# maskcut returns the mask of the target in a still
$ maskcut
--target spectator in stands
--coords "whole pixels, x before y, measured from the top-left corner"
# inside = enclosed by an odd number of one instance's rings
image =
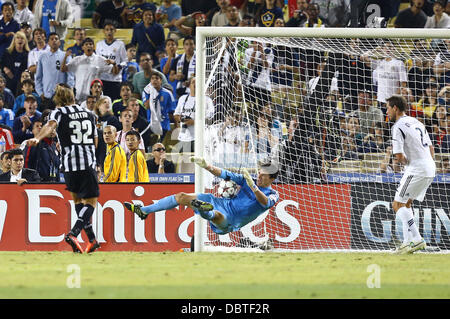
[[[216,0],[181,0],[180,6],[182,11],[182,16],[186,16],[192,14],[192,13],[201,12],[208,16],[212,16],[212,15],[217,8],[217,5]]]
[[[4,95],[0,93],[0,124],[6,125],[11,129],[12,129],[15,116],[15,113],[11,110],[13,109],[7,108],[5,106]]]
[[[145,115],[145,117],[140,116],[140,114],[142,107],[139,100],[135,98],[129,98],[127,109],[131,110],[133,113],[132,123],[132,127],[139,132],[141,136],[144,143],[145,150],[148,150],[152,144],[152,130],[148,120]]]
[[[47,45],[46,40],[46,33],[44,29],[40,28],[36,28],[33,32],[33,36],[34,42],[36,46],[29,52],[28,59],[28,69],[32,74],[36,74],[37,64],[40,56],[45,52],[50,50],[50,47]]]
[[[188,37],[189,36],[193,38],[195,38],[195,33],[196,27],[200,26],[206,26],[207,24],[207,15],[201,12],[196,12],[187,16],[183,16],[175,22],[175,25],[184,37]]]
[[[196,58],[195,55],[195,40],[191,37],[185,37],[183,41],[183,51],[185,52],[174,59],[171,65],[170,76],[171,81],[175,80],[178,81],[176,92],[176,99],[177,99],[186,93],[186,90],[189,85],[186,81],[192,77],[195,73]]]
[[[431,120],[436,109],[438,105],[438,91],[439,93],[438,85],[435,78],[431,77],[426,85],[425,94],[417,103],[413,103],[412,108],[417,112],[421,112],[424,116],[421,120],[419,117],[419,120],[423,121],[429,132],[431,132]]]
[[[26,98],[24,103],[24,107],[25,111],[24,115],[14,118],[13,129],[13,133],[14,139],[17,144],[21,144],[23,141],[33,137],[32,130],[32,126],[33,122],[41,118],[42,113],[37,110],[37,99],[32,95]]]
[[[51,135],[45,138],[36,146],[25,146],[24,152],[25,160],[24,167],[33,169],[37,171],[40,177],[42,182],[60,182],[60,162],[61,164],[60,153],[58,150],[56,133],[54,130]],[[35,137],[41,129],[35,131],[34,127],[39,126],[42,128],[43,122],[39,120],[34,122],[33,131]]]
[[[136,73],[133,78],[132,84],[133,86],[133,93],[136,98],[141,99],[142,97],[142,93],[144,89],[150,82],[151,78],[151,74],[154,72],[160,72],[163,76],[163,86],[166,86],[168,83],[166,77],[159,71],[153,68],[153,61],[149,53],[143,52],[140,56],[140,67],[141,71]]]
[[[24,107],[24,102],[27,96],[33,95],[36,99],[38,104],[38,108],[39,108],[40,102],[40,98],[38,94],[35,90],[35,85],[34,81],[30,79],[27,79],[21,82],[21,90],[23,93],[16,98],[15,101],[13,109],[13,113],[16,114]]]
[[[136,51],[137,53],[136,45],[130,43],[125,46],[127,56],[127,60],[124,62],[122,62],[122,82],[132,82],[132,80],[135,74],[140,71],[140,69],[139,65],[136,61]]]
[[[441,173],[444,174],[450,174],[450,156],[446,155],[448,156],[443,156],[441,160]]]
[[[11,127],[0,123],[0,140],[2,140],[3,141],[1,146],[0,147],[0,153],[13,149],[15,146],[14,139],[11,131]]]
[[[364,90],[359,90],[358,97],[358,109],[350,113],[349,116],[356,116],[359,120],[361,133],[365,136],[369,134],[373,135],[376,124],[383,121],[383,115],[382,111],[378,108],[374,106],[374,104],[371,91],[366,90],[362,89]]]
[[[133,28],[131,43],[137,45],[137,56],[140,60],[141,53],[145,52],[150,54],[155,64],[157,61],[156,51],[164,49],[165,39],[164,29],[161,24],[155,22],[154,17],[154,11],[149,9],[145,9],[142,14],[142,22],[135,25]]]
[[[120,129],[121,125],[117,117],[113,114],[111,106],[111,100],[107,97],[102,97],[97,100],[97,101],[94,108],[94,112],[97,116],[97,128],[101,129],[103,130],[105,126],[110,125],[114,126],[116,129]]]
[[[75,41],[75,44],[67,48],[68,51],[69,49],[72,53],[72,58],[76,56],[80,56],[83,55],[82,44],[84,40],[86,37],[86,30],[83,28],[75,28],[73,32],[73,36]]]
[[[27,69],[27,64],[29,49],[25,34],[19,31],[14,34],[13,40],[2,56],[0,65],[1,65],[2,70],[6,76],[6,86],[13,92],[17,92],[17,84],[20,80],[21,75],[23,71]]]
[[[375,125],[373,138],[370,140],[375,143],[376,147],[375,153],[376,152],[385,152],[387,144],[387,135],[389,135],[390,134],[386,134],[387,130],[385,126],[385,122],[377,122]]]
[[[61,43],[61,48],[64,49],[64,44],[65,38],[67,34],[67,29],[72,26],[73,21],[72,8],[68,0],[36,0],[34,11],[35,18],[33,21],[33,30],[39,27],[43,28],[46,31],[47,38],[51,32],[55,32],[59,35]]]
[[[332,27],[344,27],[348,26],[350,20],[351,14],[351,0],[315,0],[310,2],[316,3],[319,7],[321,17],[323,21],[327,26]]]
[[[450,114],[448,114],[446,107],[442,106],[438,106],[436,110],[433,115],[432,122],[432,128],[430,138],[436,150],[436,152],[440,152],[442,144],[446,137],[446,135],[450,134],[450,123],[448,122],[450,118]]]
[[[61,44],[60,43],[59,35],[55,32],[50,34],[48,43],[50,50],[42,54],[39,58],[37,65],[37,69],[35,77],[36,81],[36,93],[40,96],[41,102],[40,110],[49,109],[54,109],[55,105],[52,99],[55,93],[55,88],[58,83],[63,83],[68,85],[73,88],[75,84],[74,76],[72,72],[62,72],[61,67],[66,53],[60,49]],[[66,61],[70,63],[73,57],[69,56]]]
[[[170,129],[170,117],[173,113],[176,107],[175,101],[173,95],[170,90],[167,89],[162,86],[162,78],[161,74],[157,72],[152,72],[150,84],[145,87],[142,94],[142,99],[145,109],[147,109],[147,120],[150,124],[152,132],[160,136],[160,141],[162,141],[167,133]]]
[[[433,62],[431,59],[427,59],[426,57],[433,54],[427,48],[423,40],[417,40],[413,43],[415,44],[415,49],[411,51],[411,58],[412,65],[408,72],[408,86],[412,91],[412,93],[416,101],[421,98],[425,90],[425,86],[429,79],[433,74],[433,70],[432,66]]]
[[[121,15],[124,10],[126,6],[125,2],[122,0],[107,0],[100,3],[97,7],[95,11],[92,16],[92,24],[94,28],[99,29],[103,29],[105,23],[112,23],[118,28],[123,28],[123,21]]]
[[[446,106],[444,107],[449,108],[450,106],[450,86],[444,86],[440,91],[438,95],[438,101],[439,105]]]
[[[308,3],[307,14],[307,18],[302,27],[324,27],[326,26],[324,21],[319,17],[320,12],[320,8],[318,4],[316,3],[310,3],[309,5]]]
[[[90,89],[90,96],[92,96],[95,98],[95,102],[92,106],[92,111],[94,111],[95,105],[96,102],[101,98],[105,98],[110,100],[111,104],[112,104],[111,100],[109,96],[103,94],[103,83],[98,77],[91,82]],[[87,107],[87,99],[80,104],[81,107]]]
[[[253,104],[256,111],[261,110],[266,105],[271,103],[271,93],[272,89],[271,86],[270,73],[274,57],[272,49],[254,40],[245,51],[244,64],[249,71],[246,82],[244,85],[244,94],[247,101]],[[257,114],[252,114],[253,116]]]
[[[0,74],[0,95],[4,96],[3,97],[4,107],[12,110],[14,105],[15,100],[14,95],[10,89],[6,87],[6,80],[4,76]]]
[[[28,6],[28,1],[26,0],[16,0],[14,15],[14,20],[15,20],[20,24],[24,23],[25,22],[30,22],[34,20],[34,15]]]
[[[430,17],[427,17],[427,19],[426,23],[424,27],[427,28],[450,28],[450,17],[445,12],[445,8],[447,4],[447,0],[435,0],[433,4],[433,9],[434,15]]]
[[[297,8],[294,13],[292,17],[287,21],[286,26],[287,27],[300,27],[304,25],[308,18],[307,7],[308,9],[309,0],[297,0]]]
[[[232,27],[236,26],[240,26],[241,19],[240,16],[238,8],[235,6],[231,5],[227,7],[226,15],[228,22],[226,25],[226,26],[230,26]]]
[[[85,101],[89,93],[89,84],[103,73],[109,72],[115,74],[119,74],[119,69],[116,63],[110,59],[106,59],[103,57],[94,53],[94,41],[90,38],[86,38],[83,43],[82,47],[84,52],[83,56],[78,56],[67,62],[68,59],[71,55],[71,51],[67,50],[61,66],[61,72],[72,72],[75,77],[76,98],[79,104],[80,102]]]
[[[126,133],[126,143],[129,151],[127,169],[127,182],[139,183],[145,182],[149,182],[149,174],[146,161],[144,155],[144,153],[139,150],[139,146],[141,138],[141,135],[137,131],[131,130]]]
[[[359,153],[363,153],[367,150],[364,149],[363,142],[363,134],[362,134],[360,125],[359,118],[355,116],[349,116],[347,120],[347,140],[350,144],[349,151]],[[351,156],[353,157],[353,153]]]
[[[422,9],[424,5],[424,0],[410,0],[410,7],[403,10],[398,13],[394,23],[395,28],[423,28],[427,21],[427,16]]]
[[[176,90],[178,82],[175,77],[175,72],[170,75],[171,66],[173,61],[178,57],[177,51],[178,47],[178,43],[174,40],[170,38],[169,37],[166,41],[166,45],[165,47],[167,55],[167,56],[160,60],[160,69],[167,79],[172,88],[172,92],[174,97],[176,96]]]
[[[11,169],[7,172],[0,175],[0,181],[5,182],[17,183],[20,186],[26,183],[40,182],[41,179],[37,171],[29,168],[24,168],[24,157],[22,149],[12,149],[9,154],[9,158],[11,162]]]
[[[226,14],[227,10],[230,5],[230,0],[216,0],[219,10],[214,13],[211,20],[211,26],[215,27],[222,26],[220,27],[225,26],[228,24],[228,20]]]
[[[392,146],[388,146],[386,149],[386,155],[382,161],[380,165],[379,172],[382,173],[399,173],[403,172],[403,166],[399,160],[394,156],[392,154]]]
[[[171,0],[163,0],[161,6],[157,9],[156,16],[156,21],[164,26],[162,27],[169,29],[168,33],[167,38],[171,38],[177,41],[182,37],[180,30],[175,26],[176,21],[182,17],[182,11],[180,6]]]
[[[5,2],[1,5],[2,17],[0,21],[0,59],[1,59],[5,51],[10,45],[16,32],[20,30],[20,26],[18,22],[13,18],[14,10],[14,5],[10,2]]]
[[[155,143],[152,147],[152,157],[147,162],[148,172],[151,173],[163,174],[166,173],[175,173],[175,167],[174,163],[166,158],[166,149],[162,143]]]
[[[143,21],[143,17],[144,11],[149,10],[156,14],[157,8],[155,4],[151,2],[147,2],[144,0],[134,0],[132,6],[127,7],[123,10],[121,14],[122,22],[124,28],[132,28]]]
[[[433,68],[434,74],[437,78],[440,86],[445,86],[450,85],[450,39],[445,39],[444,41],[440,41],[438,45],[437,50],[439,52],[436,56],[434,63],[434,67]]]
[[[256,23],[254,17],[250,15],[247,14],[243,16],[239,24],[240,27],[255,27],[256,25]]]
[[[403,87],[407,87],[407,81],[408,79],[404,62],[395,58],[395,48],[393,44],[390,40],[386,40],[383,44],[375,49],[375,51],[381,50],[381,53],[385,58],[377,60],[368,58],[366,54],[361,55],[361,59],[366,62],[368,66],[370,66],[376,75],[377,93],[377,100],[379,104],[379,108],[386,114],[386,99],[395,94],[400,94],[401,88]]]
[[[122,71],[121,73],[122,64],[127,62],[127,55],[124,42],[115,38],[116,29],[114,25],[110,23],[105,23],[103,30],[104,35],[104,39],[96,43],[96,54],[97,54],[115,63],[119,69],[118,74],[110,73],[103,73],[99,75],[103,83],[103,92],[113,100],[119,99],[120,85],[122,81]]]
[[[5,150],[7,151],[3,151],[0,156],[0,163],[1,165],[0,174],[6,173],[10,171],[11,167],[11,162],[9,156],[10,150]]]
[[[131,130],[135,130],[132,125],[133,125],[134,113],[131,109],[127,109],[122,111],[120,117],[120,121],[122,125],[122,130],[118,131],[116,136],[116,140],[124,150],[127,156],[130,154],[130,153],[127,146],[125,137],[127,132]],[[144,143],[142,139],[140,139],[139,145],[139,149],[145,152],[145,148]]]
[[[131,97],[132,99],[132,94],[133,88],[132,84],[125,82],[121,84],[120,92],[120,96],[121,98],[114,101],[113,102],[112,106],[113,114],[118,118],[119,118],[122,111],[128,107],[128,102]],[[140,116],[145,117],[146,117],[146,112],[143,106],[143,104],[141,100],[137,100],[141,106],[139,113]]]
[[[33,32],[31,25],[27,22],[25,22],[20,25],[20,31],[24,32],[24,33],[26,36],[30,50],[32,50],[35,46],[34,39],[33,41],[32,30]]]
[[[104,174],[103,182],[108,183],[126,182],[127,164],[127,158],[124,150],[120,145],[115,139],[117,132],[116,128],[111,125],[106,125],[103,131],[103,137],[104,141],[107,146],[106,156],[104,162],[103,170]]]
[[[91,95],[89,95],[86,100],[85,103],[85,107],[89,110],[93,112],[95,107],[95,105],[98,99],[97,96]]]
[[[264,5],[261,6],[258,10],[255,15],[257,22],[260,27],[273,27],[275,23],[276,19],[280,18],[283,19],[284,17],[283,12],[281,8],[277,6],[276,1],[277,0],[264,0]]]

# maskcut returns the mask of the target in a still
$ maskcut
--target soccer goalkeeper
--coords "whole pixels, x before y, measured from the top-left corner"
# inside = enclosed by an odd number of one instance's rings
[[[225,234],[239,229],[254,220],[278,201],[280,195],[270,187],[278,175],[278,170],[270,163],[260,165],[256,183],[253,180],[248,171],[244,167],[243,174],[238,174],[210,165],[202,157],[191,157],[190,160],[214,175],[224,179],[229,179],[237,183],[241,188],[237,196],[231,199],[219,198],[207,193],[193,194],[179,193],[165,197],[154,204],[144,207],[127,202],[123,203],[125,207],[132,212],[136,213],[143,220],[151,213],[163,210],[169,210],[174,208],[179,205],[184,205],[192,208],[194,212],[210,222],[211,227],[214,232],[218,234]]]

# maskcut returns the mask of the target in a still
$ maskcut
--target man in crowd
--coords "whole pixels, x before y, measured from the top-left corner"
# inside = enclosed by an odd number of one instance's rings
[[[121,146],[115,139],[117,132],[116,128],[111,125],[107,125],[103,130],[103,135],[104,141],[107,146],[107,151],[106,156],[104,162],[104,175],[103,182],[107,183],[126,182],[127,160],[125,152]]]
[[[25,183],[32,182],[40,182],[41,179],[37,171],[32,169],[24,168],[24,157],[22,149],[14,149],[9,152],[9,159],[11,163],[11,167],[9,171],[0,175],[0,181],[7,182],[16,183],[20,186]]]
[[[24,106],[25,110],[25,114],[21,116],[15,118],[13,125],[13,134],[15,142],[18,144],[22,143],[24,140],[29,139],[34,137],[32,131],[33,123],[41,118],[42,113],[37,110],[37,100],[32,94],[25,99]]]
[[[162,143],[155,143],[152,147],[152,153],[153,157],[147,161],[147,165],[149,173],[155,173],[159,174],[170,173],[175,173],[175,164],[171,161],[166,159],[166,149]]]
[[[423,10],[424,2],[426,0],[410,0],[410,7],[403,10],[399,12],[395,20],[394,24],[396,28],[423,28],[425,25],[427,20],[427,16]]]

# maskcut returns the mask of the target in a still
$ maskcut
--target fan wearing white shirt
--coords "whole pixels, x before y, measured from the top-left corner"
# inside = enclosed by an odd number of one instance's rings
[[[51,51],[50,50],[50,48],[46,42],[46,33],[44,29],[42,28],[37,28],[33,30],[33,38],[34,42],[36,45],[36,47],[32,49],[29,53],[28,58],[28,70],[33,74],[37,73],[36,72],[37,66],[39,59],[40,56],[45,52]]]
[[[95,79],[100,77],[104,73],[109,73],[118,74],[120,70],[115,62],[94,53],[94,43],[93,39],[88,37],[82,42],[82,47],[84,54],[80,56],[77,56],[68,63],[66,63],[67,58],[72,54],[70,50],[67,50],[61,66],[61,72],[72,72],[75,76],[76,100],[80,103],[86,100],[87,96],[90,95],[90,84]]]
[[[118,74],[108,73],[103,73],[100,77],[103,83],[103,90],[104,94],[110,97],[112,101],[120,98],[120,87],[122,80],[122,76],[121,63],[128,62],[127,54],[124,42],[115,38],[116,28],[112,23],[106,23],[104,26],[103,31],[105,38],[96,44],[96,53],[104,58],[115,62],[120,70]]]
[[[392,129],[392,152],[398,161],[405,166],[404,174],[397,189],[394,200],[392,205],[394,210],[402,221],[403,227],[403,243],[397,250],[397,254],[409,253],[426,248],[426,243],[420,234],[417,226],[415,223],[411,206],[413,200],[423,201],[427,190],[435,177],[436,167],[434,160],[434,148],[424,125],[415,118],[406,115],[407,103],[404,97],[396,95],[387,98],[387,114],[390,121],[394,122]]]
[[[15,5],[14,18],[19,24],[21,24],[25,22],[30,22],[34,20],[34,15],[30,9],[29,10],[27,0],[17,0]]]

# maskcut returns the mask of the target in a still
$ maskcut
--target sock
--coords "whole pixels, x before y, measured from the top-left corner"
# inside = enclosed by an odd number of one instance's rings
[[[407,207],[401,207],[397,212],[402,220],[404,237],[403,244],[407,243],[411,241],[417,242],[423,239],[421,237],[416,224],[415,225],[412,209],[408,209]]]
[[[89,222],[88,224],[84,226],[84,230],[87,236],[88,236],[89,242],[93,243],[96,239],[95,234],[93,231],[92,224]]]
[[[70,232],[73,236],[77,237],[81,231],[89,222],[92,215],[94,211],[94,207],[88,204],[85,204],[78,214],[78,218],[74,226],[73,227]]]
[[[142,207],[141,206],[141,211],[142,211],[147,214],[159,211],[172,209],[178,206],[179,205],[175,199],[175,195],[170,195],[172,196],[168,196],[161,199],[156,203],[148,206]]]
[[[79,215],[79,214],[84,205],[83,203],[77,203],[79,204],[75,204],[75,210],[77,214],[78,217]]]

